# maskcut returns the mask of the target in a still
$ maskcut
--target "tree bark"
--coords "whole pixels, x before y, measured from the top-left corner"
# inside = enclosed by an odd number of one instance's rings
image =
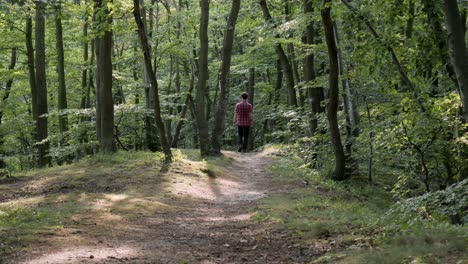
[[[6,82],[5,86],[5,90],[3,95],[2,98],[2,105],[4,105],[6,101],[9,97],[10,95],[13,82],[13,78],[9,78]],[[7,69],[11,72],[15,68],[17,61],[17,48],[12,48],[11,51],[10,59],[10,63]],[[0,124],[2,124],[3,113],[3,109],[0,109]],[[3,138],[1,134],[0,137],[0,147],[3,143]]]
[[[249,68],[248,88],[247,91],[249,95],[248,100],[248,101],[252,106],[254,105],[255,87],[255,68],[251,67],[253,68]],[[250,132],[249,130],[248,146],[247,147],[249,151],[253,150],[254,149],[255,137],[255,132],[253,124],[249,127]]]
[[[37,118],[37,96],[35,76],[35,59],[33,43],[32,32],[32,17],[28,15],[26,19],[26,24],[25,28],[26,36],[25,41],[27,53],[27,61],[29,77],[30,90],[31,94],[31,102],[32,106],[31,109],[34,122],[36,122]],[[36,128],[33,133],[35,136],[36,132]]]
[[[463,113],[465,123],[468,123],[468,52],[464,37],[464,21],[462,21],[457,2],[457,0],[444,0],[444,9],[446,20],[446,26],[448,34],[448,44],[451,61],[455,71],[461,95],[464,110]]]
[[[8,79],[5,85],[5,89],[4,93],[2,97],[2,105],[5,105],[6,100],[8,99],[10,94],[13,82],[13,78],[9,78],[11,79]],[[11,72],[15,67],[17,60],[17,48],[12,48],[11,52],[10,63],[7,69]],[[0,169],[4,168],[6,165],[3,159],[3,155],[2,148],[4,141],[4,137],[3,133],[0,132]],[[3,110],[4,109],[0,109],[0,125],[2,124]]]
[[[208,70],[208,32],[209,10],[209,0],[200,0],[201,13],[200,20],[199,38],[200,40],[200,50],[198,64],[199,62],[198,72],[199,70],[198,79],[198,86],[195,100],[196,108],[196,116],[199,138],[200,151],[202,156],[206,156],[210,154],[208,123],[206,119],[205,100],[207,90]]]
[[[292,68],[291,64],[284,51],[280,43],[276,43],[274,46],[277,55],[281,65],[281,68],[285,77],[288,94],[288,104],[294,107],[298,107],[295,88],[294,77]],[[260,4],[265,19],[268,23],[272,23],[272,18],[267,5],[266,0],[260,0],[259,4]],[[274,38],[278,39],[281,37],[277,33]],[[276,29],[277,25],[273,25],[273,28]]]
[[[332,144],[333,144],[335,156],[335,170],[332,176],[333,180],[345,180],[347,176],[345,167],[346,164],[344,152],[337,120],[338,98],[339,93],[338,88],[339,76],[338,65],[337,48],[334,35],[333,24],[330,13],[331,13],[331,0],[324,0],[321,12],[322,21],[324,28],[328,52],[330,73],[329,78],[329,101],[327,115]]]
[[[311,111],[311,115],[309,119],[310,127],[310,131],[311,135],[314,135],[317,129],[318,124],[317,121],[317,114],[322,113],[326,110],[322,105],[322,101],[324,100],[324,89],[321,87],[311,87],[311,83],[315,80],[316,76],[314,64],[314,54],[308,54],[304,59],[304,65],[303,69],[304,73],[304,80],[307,86],[307,95]],[[307,25],[303,40],[305,44],[311,45],[315,43],[314,37],[315,33],[314,25],[312,21],[310,20]],[[311,17],[313,13],[313,5],[311,0],[303,0],[303,4],[304,14],[309,17]]]
[[[49,144],[46,140],[48,136],[48,130],[47,117],[43,115],[48,114],[47,95],[46,70],[45,47],[45,3],[40,1],[36,1],[35,28],[35,45],[36,51],[35,56],[36,80],[35,78],[36,86],[37,107],[36,111],[37,115],[36,124],[36,138],[38,150],[38,158],[37,163],[39,167],[43,167],[50,163],[50,160],[48,156],[49,148]]]
[[[179,121],[178,122],[175,129],[175,133],[172,142],[172,147],[176,148],[179,144],[180,135],[181,131],[187,111],[188,111],[190,101],[193,100],[192,95],[195,79],[195,68],[194,70],[192,65],[192,71],[190,80],[190,84],[188,93],[184,102],[184,104],[180,113]]]
[[[97,84],[97,105],[96,114],[100,119],[99,141],[100,145],[100,151],[104,153],[112,153],[116,151],[116,145],[114,135],[114,111],[112,87],[113,82],[112,73],[112,31],[111,27],[112,21],[112,17],[108,8],[107,3],[108,0],[95,0],[96,7],[102,10],[103,15],[98,16],[97,22],[104,31],[102,32],[98,32],[98,36],[96,39],[96,54],[97,70],[96,74]]]
[[[427,17],[427,22],[430,26],[433,32],[433,37],[435,40],[439,49],[440,62],[445,65],[445,69],[449,77],[453,82],[458,90],[459,89],[456,75],[453,67],[451,63],[448,63],[450,60],[448,52],[447,43],[447,35],[442,26],[442,22],[438,14],[438,8],[436,7],[436,3],[432,0],[425,0],[421,3],[423,3],[423,12],[425,12]],[[462,31],[465,32],[465,30]]]
[[[463,107],[464,124],[468,123],[468,52],[465,41],[465,22],[466,16],[462,21],[462,16],[459,11],[457,0],[444,0],[444,9],[446,20],[446,26],[448,34],[448,44],[451,61],[455,71],[461,96]],[[467,160],[468,158],[468,148],[461,142],[461,153],[462,159]],[[461,179],[468,178],[468,165],[464,164],[463,168],[460,171]]]
[[[151,57],[149,44],[145,29],[145,26],[142,20],[140,10],[139,0],[133,0],[134,6],[134,10],[133,12],[138,29],[138,33],[142,47],[146,69],[148,70],[148,76],[150,80],[154,93],[154,97],[155,103],[154,107],[156,124],[159,131],[159,135],[161,144],[165,155],[165,160],[168,161],[172,160],[172,154],[168,140],[167,140],[165,128],[163,120],[161,116],[161,111],[159,95],[159,90],[157,80],[155,73],[151,64]]]
[[[56,37],[57,64],[58,82],[58,110],[61,112],[67,108],[67,98],[65,77],[64,62],[63,33],[61,15],[62,17],[61,5],[60,1],[56,5],[56,15],[55,19]],[[59,129],[62,134],[68,130],[68,124],[67,115],[64,113],[59,113]]]
[[[237,19],[240,8],[240,0],[232,0],[232,5],[231,10],[226,27],[224,37],[224,41],[222,53],[222,62],[220,72],[220,89],[219,100],[217,107],[214,125],[212,133],[212,149],[215,154],[221,154],[221,138],[224,132],[225,124],[225,119],[229,100],[230,80],[230,70],[232,51],[235,29]]]

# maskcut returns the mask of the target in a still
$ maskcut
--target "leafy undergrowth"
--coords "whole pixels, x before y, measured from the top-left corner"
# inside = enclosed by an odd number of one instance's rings
[[[405,216],[395,208],[395,201],[390,193],[382,188],[380,183],[369,185],[364,178],[355,177],[345,182],[335,182],[323,176],[317,171],[302,167],[303,162],[299,158],[285,157],[277,157],[272,168],[275,179],[284,186],[286,191],[263,200],[257,215],[258,220],[276,221],[283,225],[320,255],[313,263],[462,263],[467,260],[468,229],[464,226],[450,224],[446,218],[438,217],[421,218],[411,213]]]
[[[10,254],[18,254],[28,249],[22,248],[27,244],[40,242],[43,236],[55,232],[59,232],[64,227],[81,220],[80,217],[88,213],[96,214],[96,219],[104,219],[109,211],[130,218],[167,207],[165,204],[157,202],[160,198],[164,198],[167,193],[161,191],[161,184],[168,179],[163,174],[167,173],[202,174],[215,177],[221,173],[221,167],[229,165],[233,159],[223,156],[204,160],[199,157],[198,151],[193,150],[174,151],[175,158],[173,163],[168,168],[163,165],[163,157],[161,153],[144,152],[119,152],[112,155],[94,155],[72,164],[44,169],[33,170],[13,177],[14,181],[0,184],[0,263],[3,255]]]

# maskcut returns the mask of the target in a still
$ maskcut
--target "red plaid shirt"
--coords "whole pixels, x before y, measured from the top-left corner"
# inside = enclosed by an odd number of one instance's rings
[[[241,101],[243,102],[239,102],[236,106],[235,109],[237,116],[237,125],[240,126],[251,126],[252,124],[252,115],[253,109],[252,105],[244,100]]]

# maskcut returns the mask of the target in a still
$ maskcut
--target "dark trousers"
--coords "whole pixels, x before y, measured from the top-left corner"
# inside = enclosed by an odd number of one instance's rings
[[[247,150],[248,141],[250,126],[238,126],[239,144],[239,145],[244,151]]]

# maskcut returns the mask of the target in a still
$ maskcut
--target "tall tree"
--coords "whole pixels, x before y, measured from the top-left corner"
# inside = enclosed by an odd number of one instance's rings
[[[314,58],[314,54],[310,53],[305,56],[303,69],[304,75],[304,80],[307,86],[307,95],[311,111],[310,124],[310,131],[312,135],[316,132],[318,124],[317,119],[317,114],[322,113],[326,110],[322,105],[322,101],[324,100],[324,89],[321,87],[311,87],[313,82],[316,77]],[[306,44],[311,45],[315,44],[314,37],[315,34],[314,23],[311,19],[309,19],[304,33],[303,42]],[[304,13],[307,17],[311,18],[313,11],[313,7],[312,0],[303,0],[303,7]]]
[[[298,106],[297,101],[295,88],[294,77],[292,67],[290,62],[282,46],[278,41],[274,45],[275,51],[278,57],[281,67],[286,80],[286,84],[288,93],[288,104],[292,106],[297,107]],[[268,23],[272,23],[272,19],[273,20],[267,5],[266,0],[261,0],[259,3],[261,7],[265,19]],[[275,36],[276,40],[280,38],[279,34],[276,34]],[[274,23],[272,28],[276,29],[276,25]]]
[[[196,117],[198,129],[200,150],[202,156],[210,155],[210,150],[209,141],[210,141],[208,124],[206,116],[205,103],[205,97],[207,92],[208,68],[208,33],[209,11],[209,0],[200,0],[201,13],[200,18],[199,38],[200,42],[200,49],[198,63],[199,64],[198,71],[198,83],[195,101],[196,107]]]
[[[64,52],[63,40],[62,17],[62,9],[60,1],[55,5],[56,12],[55,17],[56,39],[57,64],[58,82],[58,107],[59,111],[67,110],[67,96],[65,78]],[[68,131],[68,126],[67,115],[64,113],[59,113],[59,128],[61,133]]]
[[[466,32],[465,24],[466,16],[463,20],[459,10],[457,0],[444,0],[444,9],[446,20],[446,26],[448,33],[448,44],[451,61],[455,71],[463,106],[463,110],[464,124],[468,123],[468,51],[465,40],[465,30]],[[460,172],[462,179],[468,178],[468,167],[465,163]],[[461,151],[462,157],[464,160],[468,160],[468,147],[464,144]]]
[[[329,58],[329,66],[330,70],[329,75],[329,99],[327,115],[330,133],[335,155],[335,170],[332,177],[335,180],[343,180],[347,178],[345,166],[346,162],[337,119],[338,101],[339,92],[338,88],[339,80],[339,73],[338,62],[337,47],[334,34],[333,23],[331,16],[331,0],[324,0],[323,3],[321,12],[322,22],[323,23]]]
[[[13,78],[11,76],[6,82],[5,86],[5,90],[1,98],[2,106],[6,104],[5,103],[9,97],[10,95],[13,82]],[[7,70],[11,71],[14,69],[17,61],[17,49],[15,46],[11,51],[10,63]],[[3,154],[4,153],[0,152],[0,169],[4,167],[6,165],[3,159]],[[2,132],[0,132],[0,149],[2,148],[4,141],[4,136]],[[0,109],[0,125],[2,125],[3,109]]]
[[[459,10],[457,0],[444,0],[444,9],[446,20],[446,26],[448,33],[448,42],[450,58],[455,71],[462,100],[464,111],[464,118],[466,124],[468,121],[468,52],[465,41],[464,30],[465,21],[460,18],[462,17]]]
[[[170,144],[167,139],[166,134],[165,126],[163,120],[161,116],[161,109],[159,95],[159,90],[157,81],[156,77],[151,61],[151,55],[144,23],[142,19],[139,0],[133,0],[134,8],[133,12],[138,29],[138,33],[140,40],[144,56],[144,61],[148,74],[154,93],[154,97],[155,103],[154,107],[155,117],[156,124],[159,131],[160,140],[165,156],[165,161],[170,161],[172,158],[172,153],[170,148]]]
[[[99,31],[98,29],[96,40],[96,61],[97,65],[96,76],[97,83],[96,88],[97,103],[96,110],[96,115],[99,122],[97,122],[97,130],[100,148],[100,151],[104,153],[111,153],[116,151],[116,147],[114,135],[114,109],[112,89],[113,80],[112,75],[112,17],[108,3],[112,3],[112,0],[95,0],[95,7],[97,8],[96,19]]]
[[[49,144],[46,140],[48,136],[48,122],[46,114],[48,113],[47,94],[46,71],[45,35],[45,10],[46,4],[41,1],[36,1],[35,6],[36,6],[35,23],[35,65],[36,73],[35,77],[36,89],[36,111],[37,115],[36,124],[36,138],[38,150],[38,158],[37,163],[39,167],[43,167],[50,163],[48,155],[49,149]]]
[[[240,0],[233,0],[231,10],[225,30],[220,74],[220,89],[219,98],[212,135],[212,146],[214,153],[219,154],[221,153],[221,138],[223,134],[226,114],[228,104],[230,84],[230,76],[229,78],[233,43],[236,23],[240,7]]]
[[[249,95],[248,100],[248,101],[252,106],[254,105],[255,89],[255,69],[256,68],[253,67],[249,68],[248,84],[247,91]],[[249,129],[249,136],[250,134],[248,141],[248,150],[253,150],[254,148],[255,132],[254,127],[252,124]]]

